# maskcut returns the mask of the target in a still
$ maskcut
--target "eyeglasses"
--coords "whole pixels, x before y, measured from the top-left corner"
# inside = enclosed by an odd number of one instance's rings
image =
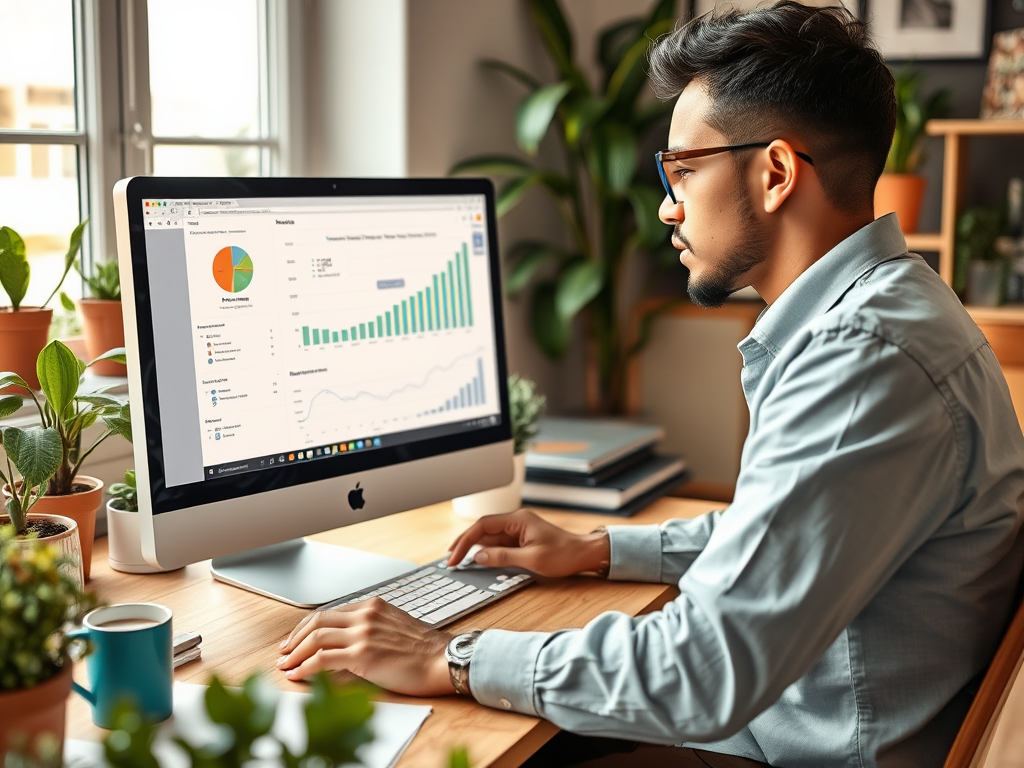
[[[659,175],[667,195],[674,204],[681,202],[676,197],[668,176],[673,172],[674,168],[671,164],[686,160],[703,157],[730,151],[735,151],[756,148],[764,148],[770,146],[770,142],[758,142],[736,145],[715,147],[676,151],[658,151],[655,156]],[[814,162],[810,156],[805,153],[797,151],[796,155],[813,166]]]

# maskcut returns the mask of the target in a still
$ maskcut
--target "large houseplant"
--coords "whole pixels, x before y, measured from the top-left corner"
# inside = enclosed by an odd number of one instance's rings
[[[875,215],[879,216],[896,211],[902,230],[907,233],[916,232],[919,215],[925,189],[925,178],[917,173],[924,160],[923,146],[927,121],[942,117],[948,113],[951,89],[945,88],[936,91],[925,97],[920,92],[923,73],[919,71],[902,71],[895,74],[896,125],[892,144],[886,160],[885,169],[875,189]]]
[[[90,296],[80,299],[77,308],[81,316],[85,341],[86,353],[89,358],[96,358],[106,350],[125,346],[118,262],[114,259],[106,262],[96,262],[88,272],[83,272],[76,266]],[[126,365],[113,360],[103,360],[93,364],[93,372],[99,375],[114,376],[126,376]],[[76,310],[75,303],[63,292],[60,298],[65,309],[72,312]]]
[[[36,361],[36,370],[44,397],[42,401],[30,390],[24,377],[14,372],[0,373],[0,401],[0,419],[9,415],[23,406],[24,396],[9,391],[20,388],[27,391],[39,414],[40,424],[26,429],[7,427],[0,429],[0,437],[7,454],[7,466],[0,469],[6,499],[6,511],[19,535],[27,534],[30,510],[71,517],[79,525],[85,578],[89,578],[96,513],[102,501],[102,480],[78,475],[82,464],[101,442],[116,434],[131,440],[130,408],[124,398],[102,392],[79,394],[86,366],[64,343],[55,340],[42,349]],[[83,431],[101,420],[105,427],[91,445],[83,450]],[[124,349],[114,349],[96,359],[125,360]]]
[[[0,754],[17,749],[42,762],[59,761],[65,721],[65,703],[71,688],[71,665],[68,654],[70,642],[65,632],[68,622],[78,621],[96,605],[94,595],[82,593],[78,583],[63,569],[61,556],[55,548],[42,543],[29,547],[18,546],[13,528],[0,526]]]
[[[31,272],[24,241],[18,233],[9,227],[0,227],[0,286],[7,295],[10,305],[0,308],[0,370],[23,371],[25,379],[32,388],[38,389],[39,385],[34,369],[35,357],[46,343],[53,311],[46,307],[60,289],[79,252],[86,221],[80,223],[72,232],[68,249],[64,258],[64,269],[56,286],[43,304],[35,308],[21,305],[29,288]]]
[[[557,360],[567,351],[574,317],[583,313],[588,365],[588,407],[592,412],[619,413],[624,411],[627,361],[640,349],[645,333],[636,340],[628,338],[624,325],[628,314],[621,288],[630,259],[638,250],[655,256],[653,268],[676,265],[677,254],[668,241],[670,230],[659,221],[658,209],[664,195],[653,174],[654,164],[645,161],[645,137],[671,111],[671,104],[645,98],[647,52],[655,39],[673,28],[676,0],[658,0],[648,15],[624,20],[602,31],[597,46],[601,75],[598,88],[589,84],[575,58],[573,37],[557,0],[527,0],[531,16],[556,70],[556,82],[544,83],[519,68],[498,60],[483,63],[511,78],[528,91],[519,106],[514,126],[518,145],[529,158],[535,158],[543,137],[553,133],[561,149],[561,163],[554,168],[524,157],[491,155],[469,158],[452,167],[452,174],[480,174],[509,177],[497,196],[498,214],[508,213],[532,187],[545,191],[565,225],[570,245],[528,239],[513,244],[507,254],[513,263],[507,287],[513,297],[532,282],[531,327],[534,339],[544,353]],[[661,307],[654,303],[640,322],[643,328]]]

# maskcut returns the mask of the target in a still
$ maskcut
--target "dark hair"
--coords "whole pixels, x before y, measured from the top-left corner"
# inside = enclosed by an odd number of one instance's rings
[[[772,139],[785,132],[806,142],[827,199],[839,210],[871,208],[874,187],[883,170],[895,128],[894,77],[870,42],[865,25],[842,7],[816,8],[785,0],[771,6],[746,12],[712,12],[692,20],[660,40],[651,52],[650,74],[659,98],[675,98],[695,79],[706,88],[713,105],[706,120],[733,144]]]

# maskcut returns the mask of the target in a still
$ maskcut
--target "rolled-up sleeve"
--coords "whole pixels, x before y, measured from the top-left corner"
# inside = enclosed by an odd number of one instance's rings
[[[931,379],[904,352],[862,329],[840,329],[808,336],[797,353],[779,363],[760,400],[752,404],[752,430],[745,449],[735,500],[726,512],[655,526],[610,528],[611,556],[610,577],[679,584],[681,595],[658,612],[640,617],[606,612],[581,629],[549,634],[485,631],[471,665],[470,687],[481,703],[541,716],[566,729],[581,733],[664,743],[719,740],[737,732],[807,671],[899,567],[942,523],[935,510],[947,509],[960,472],[953,421]]]

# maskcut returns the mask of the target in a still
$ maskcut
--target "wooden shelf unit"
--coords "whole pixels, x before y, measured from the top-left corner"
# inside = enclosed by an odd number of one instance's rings
[[[913,234],[907,236],[908,246],[911,250],[937,251],[939,255],[939,274],[947,284],[952,284],[954,260],[955,228],[957,217],[964,208],[967,184],[967,171],[969,160],[969,138],[974,137],[997,136],[1024,136],[1024,120],[997,120],[960,119],[956,120],[930,120],[925,129],[930,136],[944,136],[944,156],[940,232],[935,234]]]

